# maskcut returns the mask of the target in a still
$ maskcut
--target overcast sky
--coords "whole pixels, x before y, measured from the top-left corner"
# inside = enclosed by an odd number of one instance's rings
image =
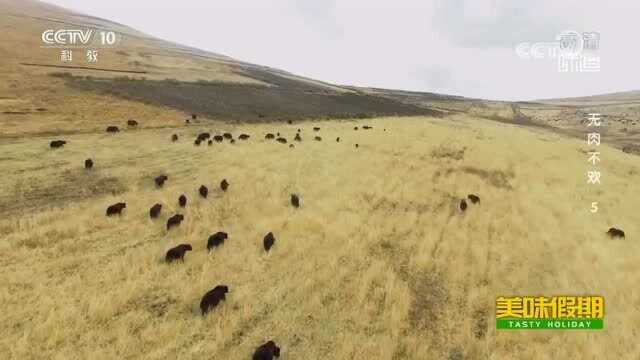
[[[518,100],[575,96],[640,89],[640,52],[638,44],[640,0],[610,0],[606,2],[591,0],[346,0],[191,0],[169,1],[147,0],[50,0],[48,2],[85,13],[122,23],[154,36],[230,56],[239,60],[270,66],[332,83],[436,92],[493,99]],[[564,30],[600,33],[599,49],[595,53],[600,59],[600,72],[559,72],[558,59],[523,59],[515,53],[519,43],[551,42]]]

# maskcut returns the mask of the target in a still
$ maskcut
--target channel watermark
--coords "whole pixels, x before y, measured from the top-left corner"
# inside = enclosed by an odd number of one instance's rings
[[[88,29],[49,29],[42,32],[41,37],[43,45],[40,47],[47,48],[86,48],[113,47],[117,46],[122,39],[122,35],[116,32],[111,31]]]
[[[567,30],[557,35],[554,41],[529,43],[531,42],[523,42],[518,44],[515,49],[516,55],[521,58],[529,60],[548,59],[556,59],[558,63],[558,72],[600,72],[600,57],[598,53],[600,45],[600,33],[596,32],[579,32],[571,30]]]
[[[42,48],[55,48],[60,49],[59,54],[59,60],[63,63],[70,63],[74,62],[74,52],[82,52],[85,59],[86,63],[93,64],[98,63],[99,55],[98,49],[103,48],[113,48],[117,46],[122,39],[122,35],[113,31],[89,29],[47,29],[41,33]]]
[[[549,297],[541,296],[501,296],[496,299],[496,329],[501,330],[523,330],[538,329],[561,330],[598,330],[604,328],[604,298],[600,296],[553,296]]]

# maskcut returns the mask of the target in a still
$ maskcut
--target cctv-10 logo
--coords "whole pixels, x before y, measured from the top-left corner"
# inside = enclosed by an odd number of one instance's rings
[[[121,36],[112,31],[95,31],[91,29],[84,30],[74,29],[68,29],[54,30],[50,29],[44,31],[41,37],[44,44],[49,47],[64,46],[66,47],[73,46],[81,47],[91,45],[96,34],[99,36],[99,44],[106,47],[115,45],[120,41]]]

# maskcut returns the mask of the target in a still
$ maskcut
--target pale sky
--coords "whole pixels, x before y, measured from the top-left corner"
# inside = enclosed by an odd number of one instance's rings
[[[91,15],[119,22],[156,37],[226,55],[240,60],[281,69],[300,75],[338,84],[435,92],[490,99],[515,100],[578,96],[640,89],[640,71],[634,67],[640,64],[638,44],[640,0],[611,0],[606,2],[591,0],[270,0],[186,0],[174,1],[140,0],[50,0],[48,2]],[[559,72],[558,59],[522,59],[515,53],[516,46],[523,42],[551,42],[564,30],[600,33],[599,50],[600,72]]]

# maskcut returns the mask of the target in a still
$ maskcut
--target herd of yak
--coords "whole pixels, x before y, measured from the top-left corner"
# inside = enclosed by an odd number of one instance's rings
[[[201,312],[203,316],[218,305],[225,297],[229,290],[227,285],[219,285],[203,295],[200,305]],[[271,340],[256,349],[252,360],[270,360],[280,356],[280,348]],[[226,140],[233,144],[235,140],[232,134],[227,132],[211,137],[210,133],[205,132],[198,134],[194,142],[194,146],[199,146],[206,141],[210,146],[215,142],[222,142]],[[192,250],[192,246],[188,244],[180,244],[168,250],[165,257],[167,264],[178,260],[183,261],[186,252]],[[228,237],[226,232],[218,232],[208,237],[207,248],[208,252],[223,244]],[[466,199],[460,200],[458,207],[464,213],[468,207],[467,199],[473,204],[480,204],[480,196],[473,194],[469,194]],[[126,207],[126,203],[120,202],[107,207],[106,216],[120,215]],[[184,220],[184,215],[176,214],[167,219],[166,228],[167,232],[178,225]],[[263,237],[263,248],[267,252],[274,246],[276,239],[274,233],[270,232]],[[264,136],[266,140],[274,140],[282,144],[287,144],[288,140],[279,134],[268,133]],[[162,204],[157,203],[150,208],[149,213],[150,218],[154,219],[160,216]],[[624,238],[625,234],[622,230],[615,228],[610,228],[607,233],[612,238]],[[168,175],[160,175],[154,179],[156,186],[160,189],[168,179]],[[291,194],[290,201],[291,205],[296,208],[300,208],[300,197],[296,194]],[[202,184],[197,191],[201,197],[206,199],[210,190]],[[63,140],[55,140],[50,143],[50,148],[62,148],[67,142]],[[187,196],[183,194],[178,197],[179,206],[183,208],[187,205]],[[224,178],[220,183],[220,189],[225,193],[231,184]],[[94,164],[92,159],[85,159],[85,169],[92,169]],[[110,133],[116,133],[120,131],[117,126],[110,126],[105,130]],[[298,129],[293,141],[302,142],[301,129]],[[127,127],[137,127],[138,123],[134,120],[128,120]],[[237,139],[245,141],[251,137],[247,134],[240,134]],[[174,133],[171,137],[171,142],[176,142],[180,138]],[[372,130],[371,126],[364,125],[361,129]],[[315,136],[314,141],[322,141],[321,136]],[[320,132],[320,127],[314,127],[313,132]],[[336,142],[340,142],[340,138],[336,137]],[[196,119],[196,115],[192,115],[192,119]],[[293,143],[288,146],[294,148]],[[356,149],[360,146],[355,144]],[[357,125],[354,130],[358,130]]]
[[[226,285],[218,285],[203,296],[200,303],[201,312],[203,316],[216,307],[225,298],[230,288]],[[253,360],[270,360],[280,355],[280,348],[272,341],[268,341],[256,349],[253,356]],[[233,145],[236,141],[231,133],[227,132],[212,137],[210,133],[204,132],[198,134],[194,142],[194,146],[199,146],[206,141],[211,146],[214,141],[220,143],[227,140]],[[180,244],[168,250],[165,256],[165,262],[170,263],[177,261],[184,261],[185,253],[192,250],[191,244]],[[207,250],[210,251],[217,247],[221,246],[228,237],[226,232],[217,232],[209,237],[207,243]],[[123,211],[127,206],[125,202],[119,202],[107,207],[106,212],[107,216],[121,215]],[[176,214],[168,218],[166,225],[167,231],[179,226],[184,219],[184,215]],[[266,252],[270,251],[276,241],[275,235],[271,231],[263,237],[263,247]],[[279,134],[266,133],[265,139],[275,141],[282,144],[288,144],[288,140]],[[149,210],[150,218],[155,219],[159,217],[162,209],[162,204],[156,203]],[[163,174],[154,178],[155,186],[162,189],[169,176]],[[296,194],[291,194],[290,199],[291,207],[300,208],[300,197]],[[50,142],[50,147],[54,149],[64,147],[67,141],[63,140],[55,140]],[[204,184],[197,189],[200,197],[207,199],[209,190]],[[178,197],[178,205],[184,209],[187,205],[187,196],[183,194]],[[219,184],[221,191],[226,192],[231,184],[224,178]],[[93,159],[86,159],[84,163],[85,169],[90,170],[94,165]],[[117,133],[121,130],[116,126],[107,126],[106,133]],[[301,129],[298,129],[293,141],[302,142]],[[138,122],[134,120],[129,120],[126,125],[131,128],[138,127]],[[249,140],[250,134],[239,134],[238,139],[244,141]],[[172,134],[171,142],[176,142],[180,139],[177,134]],[[314,136],[314,141],[322,141],[322,137]],[[361,129],[370,130],[374,128],[364,125]],[[313,132],[320,132],[320,127],[314,127]],[[289,144],[290,148],[294,148],[294,144]],[[339,136],[335,142],[340,142]],[[196,119],[195,114],[191,119]],[[357,149],[359,144],[354,144]],[[358,131],[357,125],[354,130]],[[190,120],[186,120],[187,125]]]

